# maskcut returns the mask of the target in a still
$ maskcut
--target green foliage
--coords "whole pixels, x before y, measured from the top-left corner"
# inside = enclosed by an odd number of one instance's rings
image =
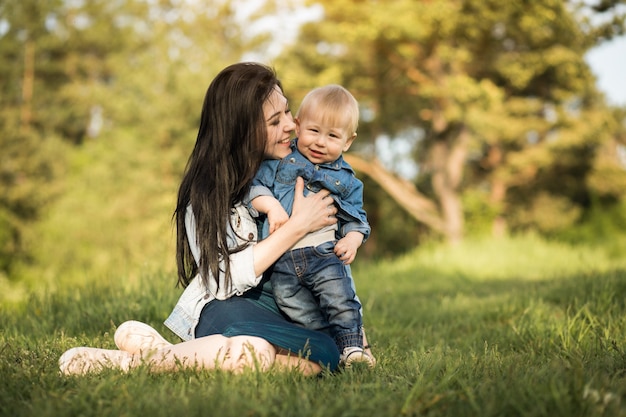
[[[182,169],[182,160],[176,149],[160,148],[160,152],[153,151],[160,144],[117,131],[115,138],[105,134],[98,140],[89,142],[80,149],[69,152],[69,171],[65,179],[67,190],[46,213],[45,217],[28,237],[35,265],[23,265],[17,272],[23,285],[35,290],[42,284],[62,286],[85,275],[120,276],[132,279],[149,271],[173,268],[174,239],[171,217],[175,203],[176,189]]]
[[[66,170],[65,160],[69,147],[83,142],[93,121],[92,112],[100,108],[93,92],[103,85],[109,83],[113,70],[109,62],[111,54],[127,53],[131,42],[127,27],[115,24],[115,17],[122,18],[122,11],[109,2],[68,3],[53,1],[48,2],[18,1],[10,0],[2,4],[3,31],[0,37],[2,62],[11,65],[0,65],[0,123],[3,133],[0,143],[2,149],[0,219],[4,230],[0,244],[0,279],[7,275],[17,276],[16,268],[21,264],[29,265],[33,259],[33,241],[36,245],[42,237],[36,235],[34,228],[52,202],[65,190],[62,176]]]
[[[355,267],[354,275],[365,310],[365,325],[379,365],[372,371],[359,368],[314,378],[273,371],[265,374],[247,373],[237,376],[218,371],[185,371],[157,374],[142,367],[127,374],[112,370],[83,377],[65,377],[58,374],[57,361],[64,350],[84,344],[114,349],[112,337],[117,325],[130,318],[151,323],[171,341],[175,338],[161,324],[177,297],[172,274],[146,274],[136,282],[87,276],[87,282],[30,297],[11,307],[0,303],[0,348],[4,357],[0,364],[0,416],[136,416],[151,415],[288,416],[403,415],[458,416],[626,416],[623,401],[626,391],[623,370],[626,365],[625,317],[626,267],[623,258],[608,257],[602,246],[582,247],[551,243],[531,235],[516,239],[468,241],[456,247],[429,246],[395,259]]]
[[[483,236],[488,236],[491,234],[493,225],[500,211],[499,209],[492,204],[489,204],[489,199],[484,190],[476,189],[467,190],[463,195],[463,204],[465,220],[465,232],[468,237],[473,238]]]
[[[419,184],[430,182],[433,197],[449,227],[462,223],[457,201],[472,199],[460,195],[466,192],[473,195],[487,186],[489,203],[499,211],[497,218],[508,221],[511,229],[531,227],[550,233],[571,226],[588,207],[590,196],[601,188],[623,196],[624,187],[619,188],[624,166],[599,165],[598,151],[624,132],[624,124],[617,123],[595,89],[593,75],[583,59],[587,50],[605,39],[609,33],[623,33],[623,11],[615,1],[593,9],[589,2],[568,4],[559,0],[532,3],[485,1],[404,1],[384,2],[344,0],[340,1],[314,1],[324,7],[324,19],[304,26],[297,43],[282,55],[280,69],[301,88],[302,73],[306,74],[306,86],[334,82],[342,84],[354,92],[369,116],[359,127],[360,140],[354,145],[370,153],[376,138],[381,134],[403,141],[402,132],[412,128],[423,132],[415,158],[420,165]],[[567,215],[555,224],[553,214],[566,207]],[[598,24],[600,15],[613,13],[615,19]]]
[[[580,217],[581,209],[566,198],[552,195],[542,192],[533,198],[531,207],[525,207],[524,209],[514,210],[510,217],[517,228],[528,230],[536,230],[547,235],[560,231],[565,230],[572,227]]]
[[[185,2],[8,0],[0,3],[0,240],[0,287],[8,298],[36,289],[41,282],[58,285],[84,275],[138,277],[142,272],[172,268],[170,217],[177,183],[194,140],[203,93],[212,78],[223,66],[247,57],[274,62],[295,108],[309,88],[334,81],[346,85],[359,98],[364,114],[355,148],[367,155],[378,135],[401,138],[407,131],[420,132],[415,158],[420,165],[419,187],[445,212],[440,190],[432,185],[442,167],[454,165],[457,169],[442,181],[463,205],[467,235],[487,233],[491,219],[508,219],[509,230],[536,229],[557,237],[568,233],[573,226],[597,217],[587,211],[612,211],[624,197],[626,174],[618,155],[624,142],[624,111],[606,109],[583,58],[585,50],[623,30],[622,14],[599,28],[593,13],[614,13],[616,1],[590,11],[588,3],[538,2],[527,5],[489,1],[378,1],[266,2],[250,13],[246,1]],[[366,186],[366,204],[375,231],[361,252],[363,258],[393,256],[433,238],[426,225],[416,223],[372,184]],[[276,60],[269,52],[277,27],[261,30],[268,16],[293,14],[304,3],[324,6],[324,19],[303,27],[299,37],[279,42],[290,47]],[[436,162],[432,149],[436,143],[445,143],[449,163]],[[471,135],[455,155],[461,132]],[[576,235],[593,237],[591,231]]]
[[[372,233],[369,239],[359,250],[356,263],[374,259],[394,257],[411,250],[424,241],[428,240],[430,236],[429,231],[418,223],[409,215],[374,182],[368,177],[362,178],[364,185],[364,207],[367,213],[368,220],[372,228]]]
[[[32,131],[23,133],[7,128],[0,137],[0,145],[3,154],[0,163],[0,279],[10,274],[18,263],[31,261],[32,249],[26,240],[31,230],[40,219],[42,208],[62,192],[62,185],[55,180],[63,170],[63,144],[55,137],[41,138]]]
[[[568,229],[557,234],[556,237],[565,241],[575,244],[581,242],[585,242],[592,245],[601,245],[607,248],[608,253],[617,258],[623,257],[624,245],[626,245],[626,199],[618,203],[607,207],[597,200],[592,204],[592,208],[586,213],[584,218],[579,227]]]
[[[45,2],[9,0],[0,4],[0,123],[2,129],[0,175],[0,285],[7,280],[20,281],[25,292],[42,283],[62,282],[77,274],[139,274],[143,269],[170,267],[171,215],[178,181],[194,141],[204,92],[210,81],[221,68],[266,45],[267,39],[262,35],[243,34],[248,23],[238,13],[238,4],[230,1],[214,2],[209,6],[203,4],[132,1]]]

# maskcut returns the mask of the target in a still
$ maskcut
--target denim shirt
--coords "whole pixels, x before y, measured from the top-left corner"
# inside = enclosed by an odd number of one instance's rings
[[[182,293],[176,305],[164,324],[184,341],[195,338],[195,328],[198,323],[203,307],[214,299],[224,300],[234,296],[239,296],[250,289],[256,287],[261,281],[262,275],[256,277],[254,269],[253,246],[257,240],[257,225],[250,215],[247,208],[241,204],[237,204],[230,212],[227,238],[229,249],[243,245],[248,245],[246,248],[229,256],[231,276],[231,285],[227,286],[223,281],[224,277],[221,274],[219,288],[212,276],[207,278],[210,286],[206,287],[200,275],[196,275]],[[188,205],[185,219],[186,229],[191,251],[198,266],[200,259],[196,236],[196,224],[192,209]]]
[[[323,189],[329,190],[338,208],[337,218],[339,223],[338,234],[339,239],[351,231],[356,231],[364,234],[364,241],[368,238],[371,231],[363,205],[363,183],[356,177],[352,168],[341,156],[333,163],[314,164],[298,151],[296,147],[297,138],[291,145],[292,153],[281,160],[264,160],[253,181],[251,189],[245,201],[253,216],[258,216],[258,212],[252,208],[250,203],[254,198],[264,195],[272,195],[277,198],[287,213],[291,214],[294,200],[296,179],[300,176],[304,179],[306,196],[310,191],[316,193]],[[269,223],[265,219],[260,238],[268,237]]]

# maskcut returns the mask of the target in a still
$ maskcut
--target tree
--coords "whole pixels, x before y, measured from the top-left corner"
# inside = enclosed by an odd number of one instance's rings
[[[367,116],[359,128],[360,134],[373,141],[382,134],[399,140],[414,128],[422,132],[416,157],[421,171],[416,183],[420,192],[433,199],[446,237],[451,242],[460,241],[464,229],[462,201],[464,190],[486,188],[499,219],[523,226],[525,221],[518,215],[527,214],[539,196],[553,208],[558,201],[570,211],[570,221],[577,218],[575,208],[585,203],[584,181],[600,144],[606,140],[607,111],[595,89],[592,75],[584,60],[584,52],[608,35],[623,30],[623,17],[614,19],[610,25],[592,26],[580,10],[562,1],[501,3],[493,1],[414,1],[400,0],[389,2],[342,0],[310,2],[324,5],[323,20],[303,26],[298,43],[285,53],[284,70],[294,79],[305,80],[305,87],[331,82],[341,83],[355,93]],[[559,179],[567,179],[568,187],[557,186]],[[614,3],[603,6],[607,10],[614,10]],[[527,224],[537,226],[536,219]]]
[[[494,224],[496,231],[501,233],[505,223],[514,228],[533,228],[549,233],[571,226],[589,206],[593,191],[586,180],[595,170],[594,164],[599,149],[612,140],[614,120],[602,97],[596,91],[593,77],[584,60],[585,53],[608,35],[623,32],[623,16],[618,16],[608,25],[592,26],[590,22],[594,8],[582,3],[552,1],[525,5],[514,3],[503,9],[500,4],[488,2],[479,5],[466,1],[459,30],[467,34],[475,65],[468,68],[473,78],[487,78],[495,83],[503,94],[498,111],[476,125],[476,131],[480,136],[481,149],[470,162],[475,169],[474,183],[486,181],[489,185],[489,201],[499,212]],[[602,7],[605,12],[612,11],[616,3]],[[493,115],[499,120],[494,125]]]
[[[79,146],[100,134],[104,122],[117,101],[106,96],[107,89],[115,83],[120,69],[120,56],[129,56],[141,49],[145,41],[137,34],[138,23],[147,11],[145,2],[135,1],[116,2],[104,1],[77,2],[55,1],[10,0],[2,4],[0,42],[1,46],[0,85],[0,122],[3,128],[3,135],[0,141],[3,151],[1,186],[3,190],[0,209],[4,232],[0,238],[0,271],[7,275],[16,264],[29,260],[33,255],[26,236],[40,218],[43,212],[62,191],[61,176],[66,167],[65,159],[70,148]]]
[[[0,277],[9,273],[16,261],[27,259],[29,254],[24,241],[24,233],[38,219],[40,210],[59,192],[54,180],[62,168],[60,160],[58,137],[38,128],[40,118],[39,109],[46,106],[38,98],[42,84],[37,78],[41,68],[40,57],[40,46],[54,43],[54,39],[45,25],[47,15],[59,6],[59,2],[46,2],[43,6],[33,1],[6,1],[0,7],[0,41],[0,129],[2,133],[0,140],[1,157],[0,164]]]
[[[35,205],[28,211],[21,205],[0,201],[0,222],[13,222],[0,235],[6,251],[0,254],[12,266],[5,269],[10,276],[23,282],[32,277],[59,280],[77,272],[105,274],[114,269],[118,275],[125,266],[135,273],[152,264],[164,265],[170,254],[167,237],[171,235],[171,219],[177,184],[194,141],[204,93],[211,79],[225,66],[242,59],[245,54],[264,48],[268,38],[262,33],[248,36],[243,33],[253,17],[241,17],[241,2],[222,0],[204,4],[197,2],[152,1],[26,2],[10,0],[2,5],[7,24],[0,23],[0,39],[3,43],[0,87],[11,94],[1,94],[1,111],[19,131],[22,93],[17,89],[23,73],[31,74],[33,89],[28,126],[32,139],[27,148],[20,137],[1,136],[2,166],[8,171],[33,166],[39,158],[55,167],[45,179],[33,168],[28,177],[38,181],[26,188],[24,180],[3,182],[0,188],[3,194]],[[41,35],[34,49],[34,71],[26,71],[24,65],[3,65],[8,62],[22,63],[28,54],[21,34],[25,25],[37,27]],[[26,10],[29,3],[38,13]],[[42,198],[54,190],[53,198]],[[17,150],[8,153],[9,145]],[[16,241],[22,249],[18,254]]]

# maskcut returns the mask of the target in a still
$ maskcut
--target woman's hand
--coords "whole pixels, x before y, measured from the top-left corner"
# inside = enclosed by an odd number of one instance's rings
[[[258,277],[268,268],[283,254],[307,234],[337,223],[336,215],[337,211],[329,191],[323,190],[315,194],[311,193],[304,198],[304,182],[302,178],[298,178],[296,182],[293,208],[291,218],[266,238],[254,246],[254,265],[255,273]]]
[[[291,216],[291,220],[300,224],[305,227],[306,233],[312,232],[337,223],[336,215],[337,211],[329,191],[324,189],[317,193],[311,193],[305,197],[304,194],[304,182],[302,178],[298,177],[296,181],[293,207]]]

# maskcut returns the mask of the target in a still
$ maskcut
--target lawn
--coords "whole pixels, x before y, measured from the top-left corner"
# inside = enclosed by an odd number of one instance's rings
[[[358,368],[308,379],[294,373],[269,372],[234,375],[218,371],[186,371],[159,374],[142,367],[127,374],[112,370],[82,377],[64,377],[58,373],[57,360],[63,351],[78,344],[114,348],[112,336],[117,325],[129,318],[149,322],[173,342],[176,338],[162,324],[179,293],[171,273],[154,274],[130,282],[122,277],[94,278],[58,289],[38,292],[18,303],[1,304],[0,327],[0,416],[8,416],[264,416],[588,416],[626,416],[626,260],[616,252],[588,246],[573,247],[530,237],[516,239],[473,241],[451,248],[441,246],[419,249],[400,258],[373,263],[355,262],[354,275],[365,312],[365,325],[379,365],[373,370]]]

